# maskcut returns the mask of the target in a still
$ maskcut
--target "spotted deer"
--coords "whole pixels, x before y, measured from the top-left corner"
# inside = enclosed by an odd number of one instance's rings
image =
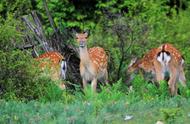
[[[39,57],[35,58],[39,63],[39,65],[42,70],[49,69],[50,71],[50,75],[52,80],[66,79],[66,76],[67,66],[66,62],[64,58],[61,54],[57,52],[51,51],[52,52],[47,52],[43,54],[42,53]],[[61,89],[65,89],[65,85],[63,83],[59,85]]]
[[[95,47],[88,49],[87,46],[87,41],[88,33],[86,32],[84,33],[76,33],[76,39],[79,45],[80,64],[80,74],[82,78],[83,86],[83,88],[85,88],[87,84],[88,81],[91,81],[91,86],[94,92],[95,90],[96,92],[97,82],[98,80],[102,80],[102,79],[107,83],[108,76],[107,67],[107,61],[108,57],[106,54],[106,53],[103,48],[99,47]]]
[[[133,58],[128,68],[128,72],[131,73],[139,69],[141,69],[145,71],[146,72],[151,72],[151,73],[156,81],[159,82],[165,78],[167,72],[169,73],[169,77],[170,77],[168,82],[169,88],[171,95],[175,95],[177,94],[177,90],[176,83],[178,80],[184,86],[186,86],[186,80],[184,70],[184,60],[181,54],[173,45],[167,43],[160,46],[161,47],[151,49],[147,54],[145,54],[143,58],[138,60]]]
[[[158,52],[158,49],[156,48],[154,48],[149,51],[148,52],[148,53],[143,56],[144,57],[140,59],[134,58],[132,59],[128,67],[128,73],[132,73],[138,70],[139,69],[141,69],[146,72],[151,73],[154,77],[155,75],[155,66],[154,68],[155,61],[155,57]]]
[[[169,79],[168,83],[171,95],[177,95],[177,82],[179,81],[184,86],[186,86],[186,80],[184,70],[184,59],[180,52],[171,44],[167,43],[168,44],[164,44],[159,47],[160,51],[157,55],[157,62],[158,60],[161,64],[161,75],[159,80],[163,80],[164,78],[164,74],[165,72],[169,72],[170,79]]]

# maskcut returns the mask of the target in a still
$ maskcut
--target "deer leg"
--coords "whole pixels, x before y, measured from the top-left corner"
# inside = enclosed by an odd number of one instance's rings
[[[180,68],[179,77],[179,81],[182,85],[182,86],[186,87],[186,79],[184,71],[182,65]]]
[[[87,85],[87,81],[83,78],[82,83],[83,81],[83,88],[85,89]]]
[[[178,84],[176,84],[178,73],[177,74],[177,69],[175,68],[171,69],[170,70],[170,78],[168,82],[170,92],[172,96],[177,95],[177,86],[176,85]]]
[[[97,82],[97,78],[94,78],[92,81],[91,86],[94,92],[95,91],[96,93]]]
[[[159,82],[163,80],[164,80],[164,76],[163,72],[156,72],[156,80]]]
[[[176,82],[176,78],[172,77],[170,77],[170,79],[168,83],[170,92],[172,96],[177,95],[177,91]]]
[[[156,80],[159,84],[160,82],[160,81],[164,80],[164,71],[162,70],[164,70],[161,64],[157,61],[154,63],[155,69]]]
[[[81,62],[80,64],[80,74],[82,78],[83,88],[85,89],[87,85],[87,81],[85,77],[85,68]]]
[[[108,85],[108,71],[106,69],[104,77],[104,82],[105,80],[106,85]]]

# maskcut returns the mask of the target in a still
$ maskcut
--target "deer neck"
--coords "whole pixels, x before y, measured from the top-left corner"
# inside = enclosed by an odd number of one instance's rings
[[[90,63],[90,59],[87,47],[81,48],[82,47],[79,48],[80,54],[80,59],[82,63],[82,64],[87,65]]]

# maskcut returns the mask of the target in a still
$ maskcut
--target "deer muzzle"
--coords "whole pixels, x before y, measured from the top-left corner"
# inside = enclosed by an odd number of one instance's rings
[[[85,41],[80,41],[80,45],[79,43],[80,47],[83,47],[81,48],[85,47],[86,44]]]

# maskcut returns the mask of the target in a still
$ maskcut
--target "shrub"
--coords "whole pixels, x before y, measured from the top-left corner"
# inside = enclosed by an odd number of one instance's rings
[[[22,40],[24,40],[22,33],[18,30],[17,26],[20,26],[20,22],[15,20],[10,16],[7,20],[2,20],[2,22],[0,25],[0,78],[0,98],[8,99],[25,100],[29,100],[38,99],[48,92],[50,95],[50,92],[53,93],[57,90],[53,91],[47,88],[51,87],[55,87],[49,77],[45,77],[41,76],[39,71],[36,67],[33,58],[29,55],[22,51],[16,49],[16,47],[18,47]],[[22,26],[18,28],[21,30]],[[57,92],[56,95],[61,93]],[[49,95],[53,98],[54,96]],[[56,96],[59,97],[60,95]]]

